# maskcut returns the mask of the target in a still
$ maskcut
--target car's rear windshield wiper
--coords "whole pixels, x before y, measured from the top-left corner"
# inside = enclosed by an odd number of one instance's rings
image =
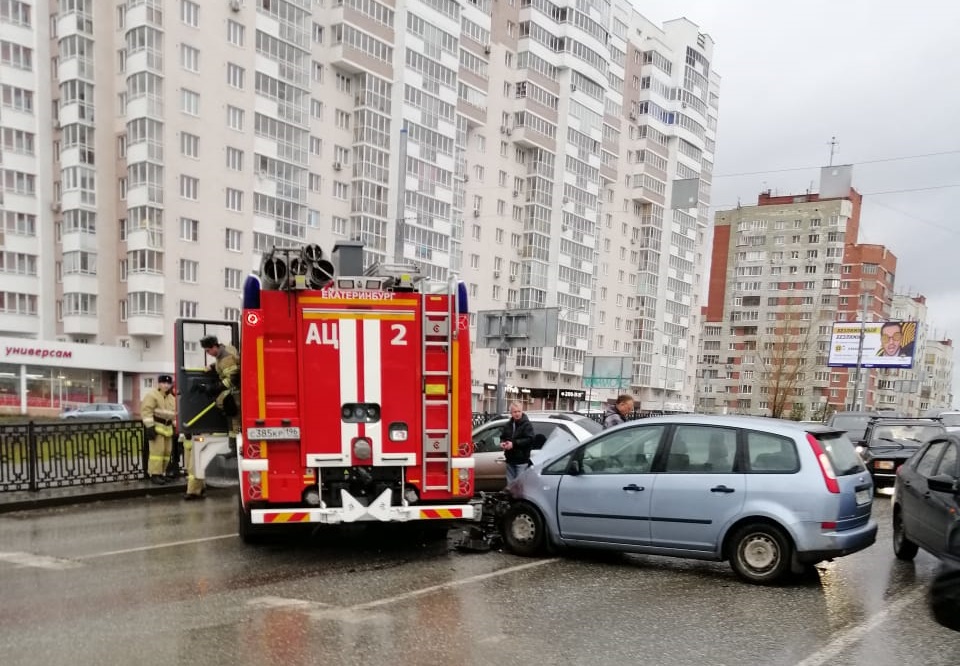
[[[885,437],[881,437],[870,441],[868,448],[882,448],[886,449],[895,448],[904,448],[903,443],[891,438]],[[888,442],[890,444],[876,444],[873,442],[879,442],[877,441]]]

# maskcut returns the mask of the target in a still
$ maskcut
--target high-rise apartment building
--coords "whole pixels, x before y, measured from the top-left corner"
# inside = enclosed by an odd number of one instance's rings
[[[844,168],[825,168],[821,177],[821,192],[784,196],[761,193],[756,206],[745,206],[716,213],[708,303],[705,312],[698,384],[698,410],[807,418],[833,410],[851,409],[855,403],[868,408],[877,408],[877,370],[832,367],[828,365],[832,326],[837,321],[878,321],[887,317],[892,300],[897,258],[883,246],[857,244],[862,196],[849,186],[850,172]]]
[[[953,351],[952,340],[937,338],[928,318],[926,299],[923,295],[894,294],[890,311],[890,321],[917,321],[916,336],[913,341],[913,364],[911,368],[897,368],[877,370],[877,405],[879,409],[893,410],[908,416],[925,416],[928,411],[950,409],[952,405]]]
[[[468,127],[466,244],[470,246],[462,268],[478,307],[491,309],[559,307],[559,328],[556,348],[519,348],[508,362],[508,396],[534,406],[573,406],[582,399],[603,400],[623,391],[610,388],[580,389],[586,356],[628,357],[625,380],[643,408],[692,408],[703,254],[717,121],[719,78],[711,67],[713,41],[685,18],[655,27],[626,2],[558,3],[524,1],[493,4],[495,26],[487,79],[482,87],[487,123]],[[477,408],[494,409],[497,358],[495,350],[477,350],[474,376],[483,392]],[[672,205],[675,181],[693,182],[693,196],[681,205]]]
[[[243,279],[271,246],[316,241],[329,250],[338,238],[364,241],[367,261],[415,260],[430,277],[447,280],[452,271],[468,282],[472,309],[556,307],[561,311],[556,348],[517,350],[509,365],[516,397],[570,404],[583,396],[579,382],[587,353],[621,355],[634,359],[630,384],[662,402],[692,399],[698,281],[713,158],[719,79],[711,67],[713,42],[685,18],[655,27],[625,1],[415,0],[402,3],[367,0],[3,0],[0,61],[3,219],[0,390],[9,404],[56,409],[62,400],[117,399],[135,402],[154,372],[171,369],[174,318],[237,319]],[[485,408],[496,359],[476,349],[475,406]],[[677,206],[673,182],[694,183]]]

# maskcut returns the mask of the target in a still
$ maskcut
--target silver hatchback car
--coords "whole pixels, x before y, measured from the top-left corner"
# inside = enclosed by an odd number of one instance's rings
[[[873,481],[845,433],[823,426],[755,417],[693,415],[675,415],[638,420],[604,431],[581,443],[572,442],[538,461],[506,489],[512,499],[501,524],[506,545],[520,555],[534,555],[547,548],[569,546],[613,549],[641,553],[729,562],[736,573],[748,583],[769,584],[813,564],[868,548],[876,540],[877,524],[872,518]]]
[[[65,409],[60,413],[59,418],[65,420],[88,420],[107,421],[130,420],[132,417],[129,411],[123,404],[115,403],[88,403]]]

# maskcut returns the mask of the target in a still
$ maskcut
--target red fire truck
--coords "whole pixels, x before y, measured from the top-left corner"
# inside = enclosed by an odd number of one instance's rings
[[[240,430],[235,439],[239,478],[239,532],[244,541],[258,541],[271,526],[295,523],[334,524],[361,521],[480,520],[481,507],[474,497],[469,328],[465,285],[455,280],[438,284],[425,278],[415,265],[375,265],[364,271],[360,243],[342,242],[335,247],[331,263],[317,245],[275,250],[263,258],[259,277],[251,275],[244,287],[240,324],[194,320],[178,321],[178,367],[182,371],[181,387],[209,371],[186,357],[204,334],[221,335],[221,342],[237,341],[241,359]],[[209,405],[210,397],[184,389],[179,421],[184,432],[211,442],[223,441],[211,434],[226,431],[224,415]]]

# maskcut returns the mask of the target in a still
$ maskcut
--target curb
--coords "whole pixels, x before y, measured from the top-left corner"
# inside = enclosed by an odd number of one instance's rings
[[[143,485],[127,488],[110,488],[98,489],[87,485],[85,492],[78,492],[58,494],[44,494],[53,491],[62,491],[71,489],[43,489],[31,497],[22,497],[6,499],[0,495],[0,514],[44,508],[74,505],[105,501],[182,494],[186,488],[186,484],[182,482],[160,486],[147,483]],[[215,490],[229,490],[236,493],[236,488],[226,488],[210,487]]]

